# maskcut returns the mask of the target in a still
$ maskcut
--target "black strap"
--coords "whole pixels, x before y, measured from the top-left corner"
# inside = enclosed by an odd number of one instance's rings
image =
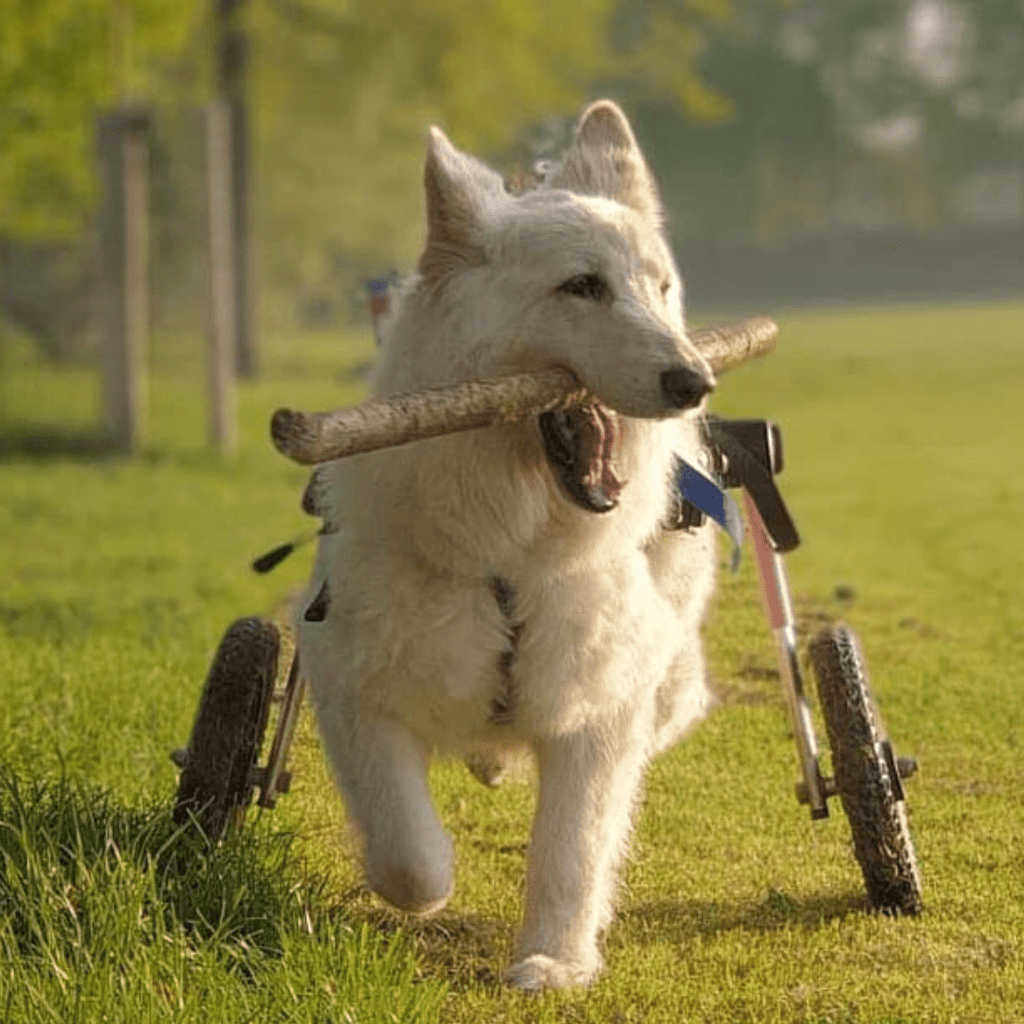
[[[710,443],[724,454],[730,464],[730,476],[746,489],[755,503],[776,549],[781,552],[791,551],[799,545],[800,538],[792,518],[771,473],[729,430],[729,420],[708,419],[706,427]]]

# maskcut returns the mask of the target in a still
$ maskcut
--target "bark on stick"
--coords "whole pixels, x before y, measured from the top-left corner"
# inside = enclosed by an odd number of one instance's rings
[[[313,465],[356,454],[502,422],[514,422],[559,406],[568,406],[587,397],[578,379],[567,369],[553,368],[483,381],[469,382],[370,400],[350,408],[318,413],[281,409],[274,413],[271,424],[272,441],[279,451],[301,464]],[[772,319],[761,315],[734,323],[698,329],[688,337],[718,375],[754,358],[768,354],[774,348],[779,328]]]

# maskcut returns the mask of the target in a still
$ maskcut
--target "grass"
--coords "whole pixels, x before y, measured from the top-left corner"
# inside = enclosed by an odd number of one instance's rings
[[[354,928],[340,917],[313,912],[316,889],[290,880],[289,849],[284,837],[254,828],[211,850],[196,832],[174,828],[165,802],[128,807],[109,794],[64,781],[23,786],[5,770],[0,777],[0,847],[5,869],[0,881],[0,951],[5,963],[0,1002],[6,1021],[224,1021],[315,1019],[418,1021],[434,1019],[441,992],[413,985],[414,966],[407,941],[390,941],[365,925]]]
[[[706,641],[722,704],[691,738],[653,765],[615,922],[604,940],[608,970],[591,990],[526,998],[499,986],[517,925],[533,794],[528,777],[488,792],[455,763],[434,769],[434,796],[459,850],[459,883],[452,905],[435,920],[411,923],[384,909],[363,891],[310,722],[304,720],[294,754],[294,791],[233,841],[211,853],[168,821],[175,776],[166,753],[186,738],[208,659],[226,625],[240,614],[279,609],[302,581],[309,555],[296,556],[266,579],[248,572],[250,558],[307,525],[297,506],[306,474],[269,450],[265,425],[276,404],[323,407],[356,400],[361,383],[345,370],[368,357],[365,338],[272,344],[264,381],[242,389],[240,453],[226,461],[203,453],[202,387],[178,367],[154,380],[148,454],[129,463],[103,457],[89,431],[97,398],[91,377],[42,368],[15,350],[0,388],[0,849],[0,1019],[23,1020],[368,1020],[520,1021],[993,1022],[1024,1020],[1024,800],[1024,694],[1016,677],[1024,655],[1024,549],[1016,535],[1024,509],[1024,469],[1019,392],[1022,305],[1000,304],[786,314],[778,353],[729,377],[715,403],[721,413],[773,416],[785,429],[787,467],[780,481],[805,542],[788,563],[804,632],[828,618],[845,618],[861,635],[891,734],[923,767],[910,786],[912,825],[926,887],[926,914],[912,922],[869,915],[841,815],[813,824],[791,796],[796,762],[749,556],[736,576],[724,574]]]

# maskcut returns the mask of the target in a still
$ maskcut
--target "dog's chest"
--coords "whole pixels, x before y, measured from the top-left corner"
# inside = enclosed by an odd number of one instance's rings
[[[540,735],[577,727],[586,719],[652,696],[684,638],[680,633],[678,617],[669,604],[659,596],[639,558],[627,565],[588,574],[522,581],[496,575],[446,602],[464,612],[419,633],[419,643],[405,648],[405,686],[395,680],[405,693],[394,692],[395,710],[436,747],[457,751],[483,743],[518,745]]]

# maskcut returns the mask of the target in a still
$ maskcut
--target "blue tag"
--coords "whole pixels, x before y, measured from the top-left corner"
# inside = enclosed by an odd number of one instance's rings
[[[733,542],[731,565],[733,572],[738,568],[744,532],[744,525],[742,515],[736,502],[717,484],[679,456],[675,455],[674,483],[677,493],[714,520]]]

